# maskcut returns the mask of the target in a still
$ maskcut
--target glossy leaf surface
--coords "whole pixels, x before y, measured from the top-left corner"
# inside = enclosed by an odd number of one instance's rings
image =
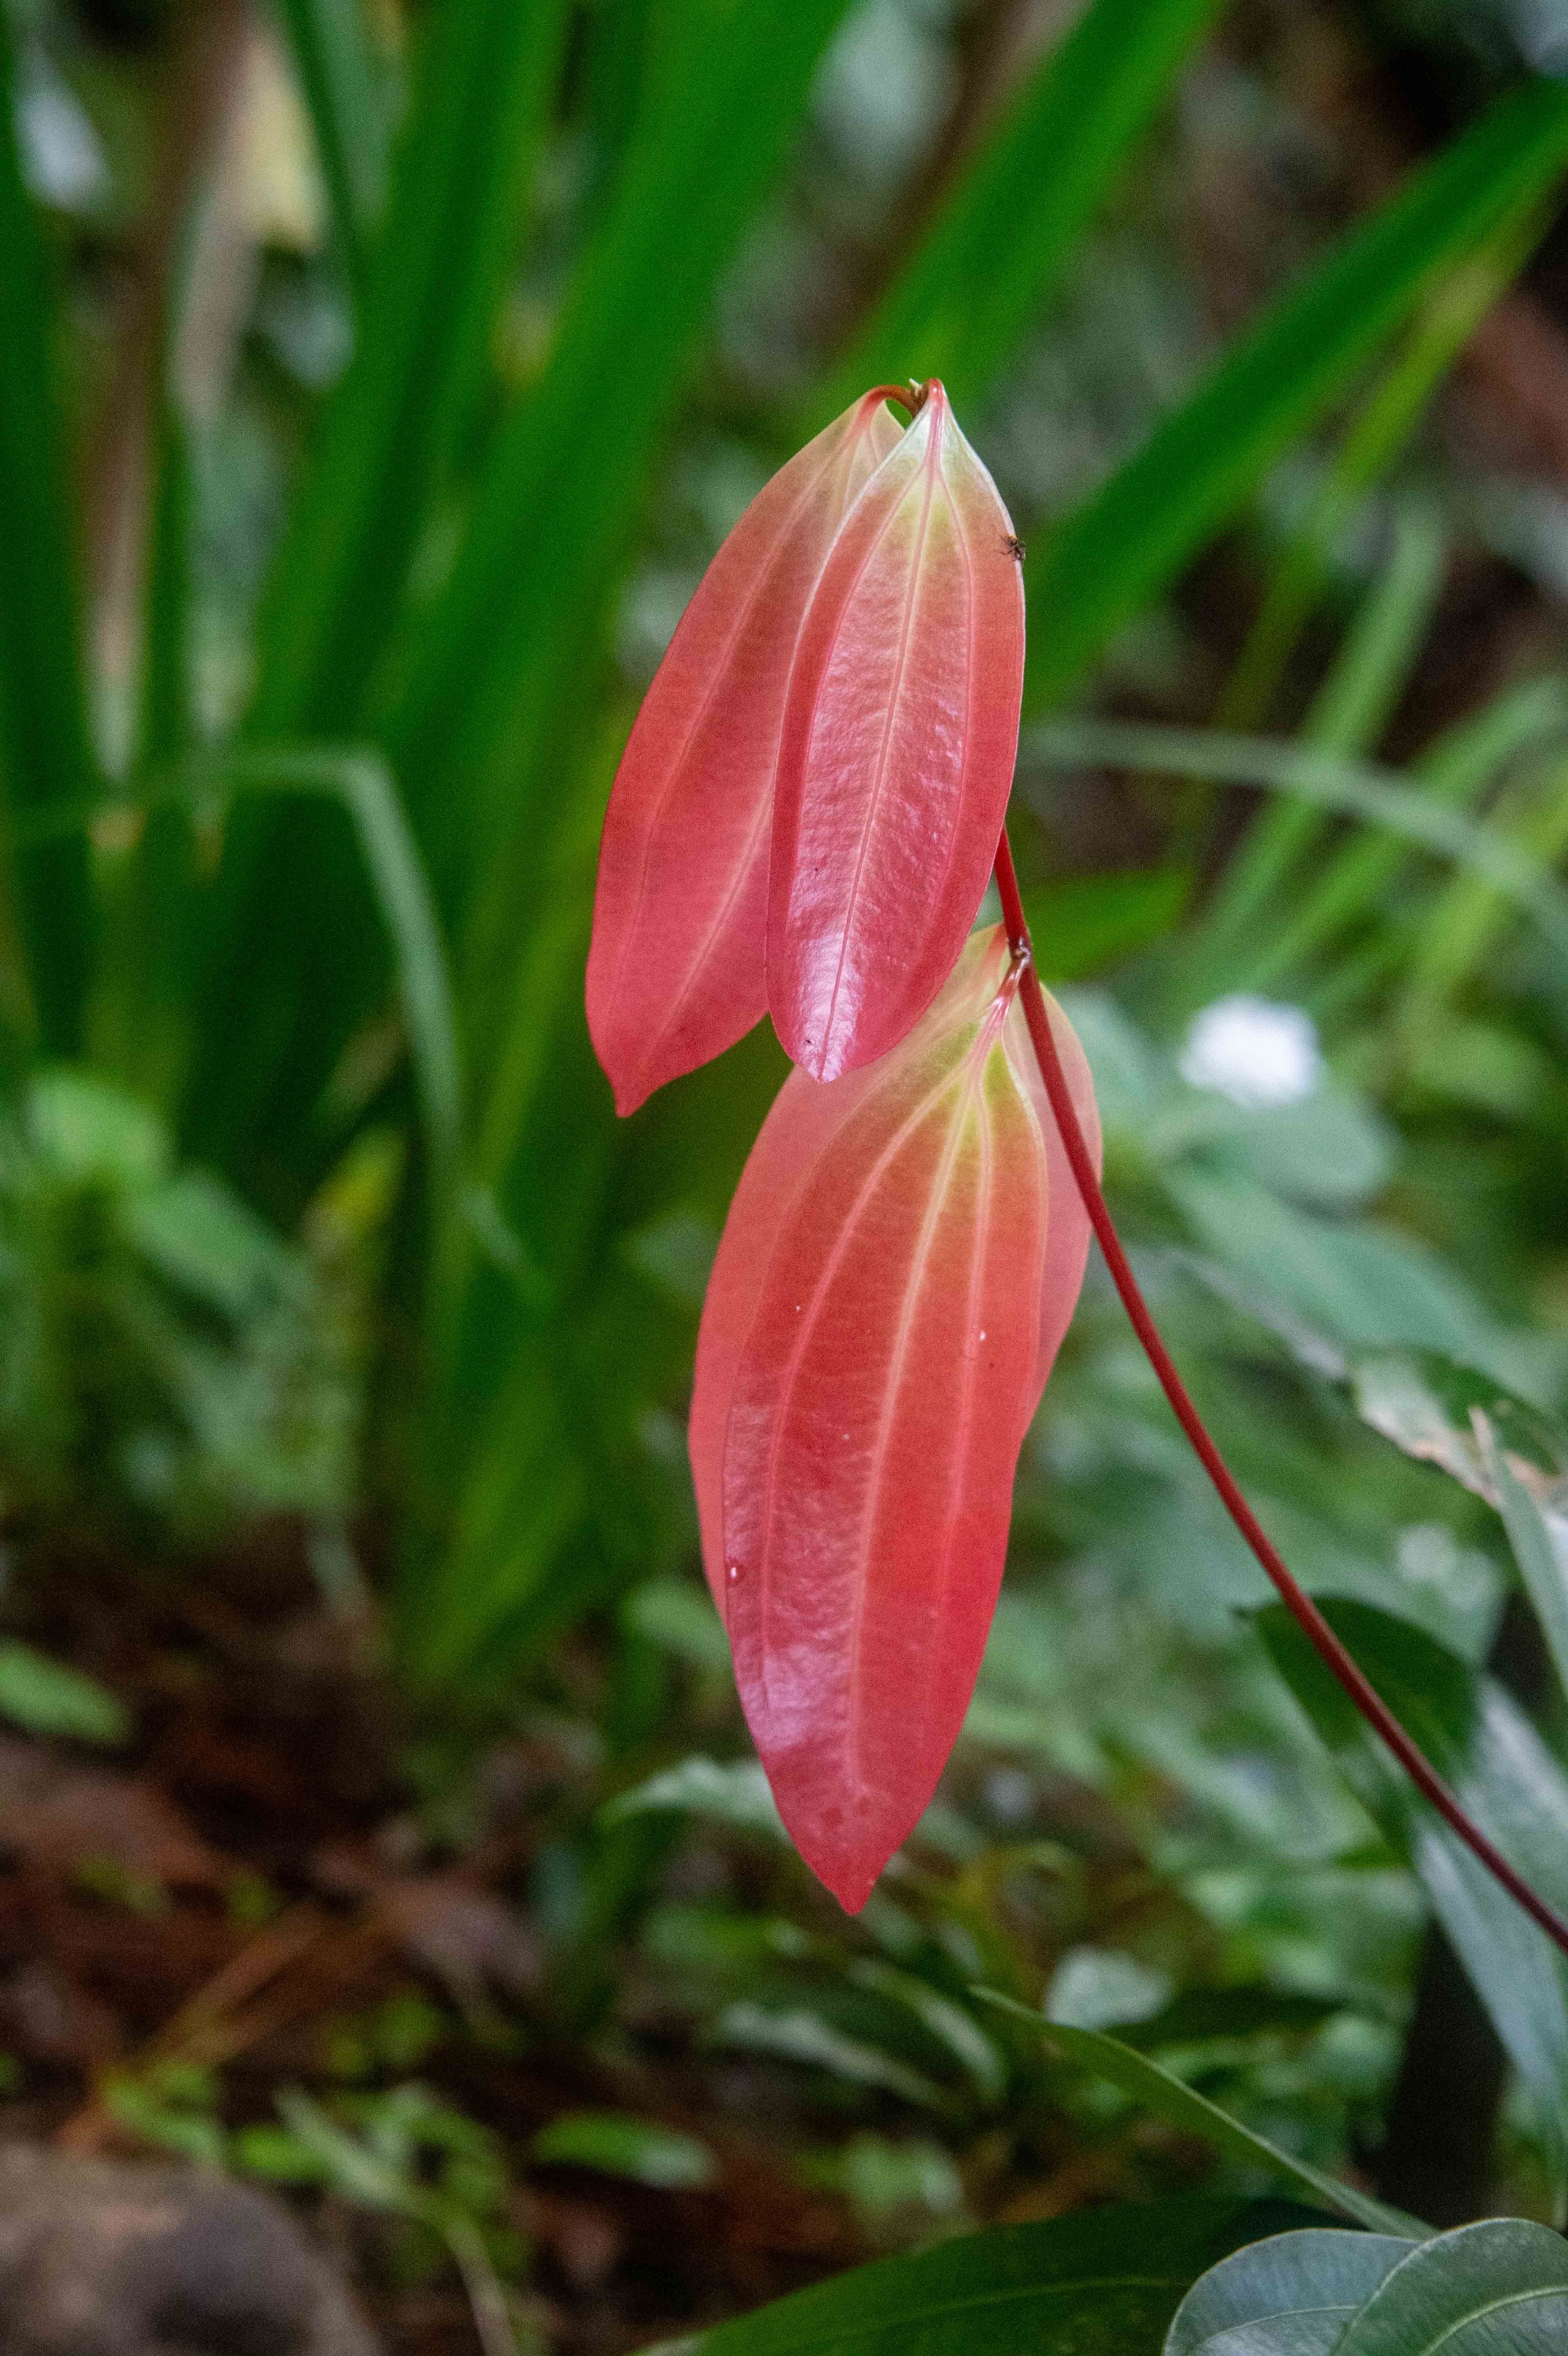
[[[623,1115],[634,1110],[655,1087],[723,1052],[765,1012],[764,952],[774,779],[791,666],[808,604],[846,509],[901,434],[881,395],[867,393],[796,455],[754,499],[710,563],[644,700],[616,778],[602,840],[587,982],[588,1027]]]
[[[1257,1622],[1273,1657],[1384,1835],[1410,1858],[1530,2096],[1540,2133],[1557,2168],[1568,2158],[1568,1979],[1560,1955],[1450,1831],[1392,1772],[1379,1746],[1282,1608],[1271,1607]],[[1512,1697],[1489,1678],[1480,1676],[1424,1631],[1362,1603],[1320,1598],[1331,1622],[1391,1708],[1418,1742],[1467,1811],[1552,1904],[1561,1906],[1568,1888],[1563,1833],[1568,1823],[1568,1783],[1563,1770]]]
[[[1304,2220],[1309,2213],[1282,2202],[1179,2199],[1128,2205],[958,2236],[913,2255],[889,2258],[848,2271],[680,2344],[693,2356],[817,2356],[853,2348],[858,2356],[1158,2356],[1165,2327],[1183,2292],[1198,2273],[1240,2244]]]
[[[1463,2227],[1418,2247],[1395,2268],[1349,2324],[1337,2346],[1337,2356],[1551,2356],[1568,2343],[1568,2245],[1546,2226],[1515,2218],[1496,2218]]]
[[[1311,2229],[1267,2238],[1226,2258],[1194,2286],[1176,2312],[1163,2356],[1332,2356],[1348,2320],[1417,2244],[1383,2233]]]
[[[895,1056],[828,1087],[792,1074],[765,1125],[736,1192],[708,1290],[698,1349],[691,1439],[708,1577],[727,1623],[746,1714],[787,1826],[807,1861],[849,1908],[861,1906],[883,1864],[925,1808],[961,1723],[993,1611],[1005,1548],[1016,1456],[1082,1280],[1089,1226],[1058,1143],[1010,988],[1006,941],[999,926],[976,936],[940,999]],[[1086,1066],[1064,1017],[1052,1010],[1082,1118],[1097,1138]]]
[[[1015,759],[1024,659],[1023,583],[1010,521],[990,477],[957,427],[940,384],[930,384],[919,413],[845,519],[810,605],[789,681],[773,815],[767,955],[768,1007],[787,1053],[818,1079],[831,1080],[887,1052],[904,1037],[949,977],[985,889],[1002,826]]]

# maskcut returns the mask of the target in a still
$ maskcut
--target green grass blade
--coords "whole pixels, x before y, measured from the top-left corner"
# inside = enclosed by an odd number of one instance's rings
[[[886,380],[940,377],[961,411],[983,396],[1076,252],[1085,228],[1183,62],[1218,13],[1219,0],[1096,0],[1058,46],[1044,59],[983,151],[964,170],[912,257],[883,296],[817,407],[822,419],[834,415],[866,386]]]
[[[1300,742],[1321,752],[1357,756],[1376,745],[1410,675],[1441,592],[1447,551],[1441,519],[1424,499],[1403,503],[1397,513],[1390,561],[1364,600],[1300,731]],[[1323,823],[1321,812],[1305,801],[1282,800],[1259,812],[1191,943],[1184,980],[1187,995],[1198,1003],[1230,982],[1248,939],[1266,936],[1265,913]]]
[[[1532,205],[1508,221],[1505,231],[1441,277],[1421,305],[1410,332],[1360,409],[1303,522],[1289,537],[1249,638],[1214,715],[1216,725],[1245,732],[1260,725],[1270,707],[1304,626],[1322,599],[1337,541],[1362,495],[1387,474],[1404,448],[1477,326],[1506,289],[1542,231],[1541,208]]]
[[[388,129],[385,97],[366,36],[360,0],[277,0],[310,116],[338,250],[357,302],[362,304],[367,287],[370,252],[386,194]]]
[[[391,775],[373,748],[304,745],[198,756],[145,782],[136,795],[54,804],[29,813],[3,830],[12,845],[34,849],[81,836],[107,811],[144,811],[150,819],[169,809],[208,806],[230,797],[324,798],[338,804],[349,819],[361,867],[389,941],[433,1173],[440,1192],[455,1185],[462,1160],[462,1093],[457,1026],[444,939],[424,870]]]
[[[48,274],[38,220],[23,184],[17,141],[16,59],[8,13],[0,9],[0,786],[15,812],[91,793],[96,777],[84,700],[78,603],[69,540],[70,514],[56,386]],[[16,916],[42,1043],[50,1054],[69,1054],[78,1045],[91,957],[92,931],[85,845],[76,841],[41,844],[17,862]]]
[[[371,749],[306,746],[233,754],[216,763],[196,765],[184,790],[210,793],[214,787],[272,795],[325,796],[338,802],[352,822],[364,868],[388,937],[437,1197],[449,1198],[461,1162],[462,1097],[456,1018],[441,928],[422,862],[392,778],[380,756]]]
[[[474,501],[471,527],[443,597],[421,626],[409,676],[391,722],[390,748],[435,845],[437,876],[459,830],[482,866],[493,839],[458,784],[488,770],[497,782],[489,818],[517,831],[516,782],[590,648],[607,585],[624,556],[661,435],[708,320],[715,282],[753,210],[777,172],[826,41],[845,11],[846,0],[798,0],[785,11],[757,0],[725,8],[703,0],[689,10],[681,54],[664,68],[611,205],[579,268],[549,367],[507,426]]]
[[[193,718],[191,533],[192,487],[189,453],[184,423],[173,403],[166,401],[160,417],[156,446],[146,582],[140,712],[136,768],[148,773],[180,758],[188,748]]]
[[[1568,86],[1540,80],[1502,98],[1300,283],[1273,303],[1202,384],[1089,504],[1063,525],[1027,566],[1032,656],[1026,696],[1032,710],[1057,701],[1078,680],[1114,631],[1168,581],[1241,503],[1268,466],[1369,359],[1433,281],[1533,208],[1568,164]]]
[[[1239,967],[1239,986],[1254,987],[1298,968],[1349,927],[1373,916],[1406,861],[1406,843],[1390,831],[1377,828],[1356,835],[1323,864],[1309,886],[1295,897],[1288,916]],[[1568,726],[1568,691],[1561,680],[1549,679],[1522,681],[1444,734],[1416,766],[1429,808],[1457,813],[1478,800],[1499,772],[1535,744],[1561,737]],[[1495,842],[1509,843],[1508,835],[1494,825],[1487,830]],[[1549,863],[1534,858],[1537,873],[1547,873]],[[1512,846],[1528,861],[1531,854],[1523,844]]]
[[[259,637],[257,685],[247,726],[252,741],[357,734],[367,689],[400,607],[409,565],[484,372],[561,51],[566,0],[446,0],[426,35],[353,359],[329,401],[270,583]],[[274,1175],[268,1192],[279,1209],[310,1182],[308,1138],[315,1108],[345,1041],[379,1001],[386,981],[381,945],[360,904],[349,847],[309,809],[238,809],[206,941],[198,1035],[182,1124],[188,1148],[249,1179],[259,1150]]]
[[[1224,735],[1213,731],[1064,718],[1027,732],[1023,743],[1024,763],[1069,769],[1098,764],[1170,776],[1257,786],[1305,798],[1320,807],[1369,820],[1391,838],[1396,859],[1405,844],[1417,845],[1479,875],[1532,919],[1556,953],[1568,958],[1568,892],[1531,854],[1510,839],[1406,782],[1395,772],[1277,740]],[[1542,688],[1555,683],[1532,683],[1530,733],[1539,734],[1550,716]],[[1556,687],[1556,724],[1563,724],[1562,690]],[[1357,853],[1369,847],[1359,841],[1349,848]],[[1496,767],[1494,753],[1482,774]],[[1369,846],[1383,854],[1382,841]]]
[[[184,806],[163,801],[147,809],[138,839],[124,851],[103,855],[95,877],[102,911],[102,939],[89,1021],[91,1053],[129,1087],[163,1109],[172,1099],[188,1047],[189,960],[199,889],[191,812]],[[140,703],[132,779],[141,783],[183,760],[189,748],[194,713],[190,456],[184,421],[166,397],[156,429],[144,602]]]
[[[1057,2022],[996,1991],[978,1987],[973,1994],[1012,2019],[1022,2023],[1079,2065],[1112,2083],[1154,2112],[1236,2159],[1291,2182],[1297,2192],[1325,2202],[1373,2233],[1423,2238],[1433,2230],[1407,2213],[1389,2207],[1276,2147],[1149,2058],[1101,2031]]]
[[[1480,965],[1508,921],[1508,905],[1489,882],[1472,876],[1455,876],[1424,913],[1411,948],[1394,1021],[1407,1036],[1435,1033],[1454,1000]],[[1568,771],[1559,758],[1544,776],[1526,775],[1492,814],[1491,824],[1513,837],[1547,869],[1555,869],[1568,847]]]
[[[354,359],[333,396],[276,564],[263,622],[251,733],[281,735],[338,729],[353,723],[397,612],[412,553],[478,382],[482,376],[560,55],[564,0],[446,0],[428,35],[393,175],[384,230],[376,246]]]

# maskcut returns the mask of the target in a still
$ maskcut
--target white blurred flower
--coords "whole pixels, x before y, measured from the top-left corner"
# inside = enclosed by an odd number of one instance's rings
[[[71,212],[91,211],[104,201],[111,189],[109,168],[95,128],[68,85],[40,52],[28,54],[17,105],[17,124],[25,177],[30,192],[43,203]]]
[[[1044,2007],[1047,2019],[1062,2025],[1104,2030],[1149,2019],[1171,1999],[1175,1987],[1168,1975],[1122,1951],[1081,1946],[1069,1951],[1060,1961],[1050,1982]]]
[[[1178,1065],[1182,1076],[1191,1086],[1219,1094],[1248,1109],[1280,1107],[1311,1096],[1322,1077],[1323,1063],[1313,1022],[1302,1009],[1239,993],[1216,1001],[1200,1012],[1190,1024]]]

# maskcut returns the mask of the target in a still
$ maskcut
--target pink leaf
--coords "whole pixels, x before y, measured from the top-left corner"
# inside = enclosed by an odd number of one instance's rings
[[[1059,1151],[1015,995],[1005,939],[998,927],[975,936],[940,999],[895,1055],[828,1086],[795,1072],[786,1083],[743,1173],[711,1280],[699,1341],[690,1440],[708,1576],[728,1624],[742,1702],[785,1821],[807,1862],[852,1911],[928,1804],[966,1710],[1002,1578],[1016,1456],[1082,1280],[1089,1226]],[[1092,1121],[1087,1070],[1064,1016],[1051,1011],[1075,1092]]]
[[[759,493],[718,551],[685,613],[638,715],[617,776],[604,828],[587,978],[590,1035],[625,1116],[658,1087],[714,1056],[748,1031],[765,1012],[764,950],[770,819],[776,760],[789,678],[800,624],[834,535],[854,497],[901,436],[880,391],[865,395],[789,462]]]
[[[845,519],[810,603],[789,685],[774,806],[767,951],[768,1007],[787,1053],[817,1078],[831,1079],[884,1054],[903,1037],[946,981],[980,904],[1001,830],[1015,759],[1024,660],[1024,598],[1013,527],[990,477],[954,423],[941,385],[932,382],[914,423],[886,458]]]

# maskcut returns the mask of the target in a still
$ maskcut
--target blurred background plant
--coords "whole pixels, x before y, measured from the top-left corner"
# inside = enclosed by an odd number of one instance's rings
[[[783,1063],[762,1032],[619,1127],[585,1041],[581,989],[599,815],[635,701],[713,548],[782,455],[868,381],[941,374],[1027,538],[1031,661],[1015,828],[1037,943],[1096,1068],[1112,1195],[1186,1373],[1270,1526],[1555,1902],[1568,1902],[1567,1515],[1568,473],[1568,15],[1547,0],[3,0],[0,10],[0,1639],[1,2121],[77,2147],[151,2143],[316,2190],[403,2345],[624,2344],[710,2320],[868,2252],[1203,2181],[1251,2190],[1250,2171],[972,1999],[976,1980],[1154,2056],[1293,2152],[1444,2223],[1497,2203],[1555,2221],[1568,2188],[1568,1990],[1557,1964],[1377,1777],[1282,1633],[1097,1275],[1026,1454],[997,1640],[944,1794],[858,1922],[840,1917],[781,1844],[699,1573],[682,1429],[696,1312],[725,1205]]]

